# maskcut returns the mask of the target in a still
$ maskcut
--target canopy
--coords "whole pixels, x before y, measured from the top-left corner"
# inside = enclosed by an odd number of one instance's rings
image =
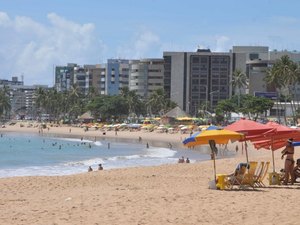
[[[261,137],[257,137],[252,139],[254,147],[257,149],[263,148],[272,150],[273,171],[274,173],[275,171],[275,166],[274,153],[273,151],[281,148],[285,146],[286,146],[287,140],[291,138],[295,140],[300,140],[300,133],[299,131],[280,124],[273,122],[269,122],[265,125],[273,128],[273,132],[271,133],[266,132],[265,134],[261,135]]]
[[[265,125],[274,129],[272,133],[268,133],[268,132],[259,137],[256,137],[252,139],[254,146],[258,149],[262,148],[266,149],[275,150],[279,149],[285,146],[286,144],[287,139],[292,138],[296,141],[300,141],[300,131],[288,127],[274,122],[269,122]]]
[[[257,122],[243,118],[241,118],[241,119],[225,127],[224,128],[224,129],[233,131],[237,132],[242,133],[245,135],[245,138],[253,136],[262,134],[269,131],[272,131],[274,128]]]
[[[192,147],[198,145],[195,139],[195,137],[197,137],[201,132],[202,131],[198,132],[197,132],[192,135],[184,140],[183,143],[184,145],[188,147]],[[211,125],[206,128],[204,129],[207,130],[213,130],[222,129],[218,127],[213,125]],[[202,133],[204,131],[203,129]]]
[[[202,132],[197,136],[195,137],[195,141],[199,144],[197,145],[205,144],[209,144],[209,140],[214,140],[216,144],[227,144],[229,140],[239,140],[243,139],[244,135],[243,134],[228,130],[224,129],[222,130],[206,130]]]
[[[233,131],[225,130],[211,130],[207,129],[207,130],[200,132],[195,133],[195,134],[188,138],[183,141],[183,143],[184,145],[189,147],[191,146],[204,145],[208,145],[210,140],[214,140],[216,144],[227,144],[229,140],[240,140],[242,139],[244,135]]]
[[[162,116],[165,117],[177,118],[180,117],[189,117],[189,115],[183,110],[179,107],[178,106],[174,108],[168,112],[164,115]]]
[[[91,113],[91,111],[88,111],[86,112],[79,117],[80,120],[90,120],[94,119],[94,118]]]

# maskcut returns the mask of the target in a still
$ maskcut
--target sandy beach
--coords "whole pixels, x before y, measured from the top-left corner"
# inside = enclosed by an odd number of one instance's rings
[[[299,214],[298,197],[300,197],[300,184],[285,186],[269,186],[266,178],[264,182],[268,187],[242,190],[235,188],[231,190],[213,190],[208,188],[209,181],[213,179],[213,171],[212,160],[198,163],[165,165],[152,167],[144,167],[106,170],[67,176],[31,177],[0,178],[0,224],[32,224],[47,225],[62,224],[71,225],[84,224],[90,225],[111,224],[140,224],[229,224],[299,224]],[[170,143],[175,146],[182,146],[181,141],[189,135],[180,133],[172,134],[138,131],[119,131],[116,136],[115,131],[108,131],[104,136],[102,132],[92,130],[85,132],[82,128],[72,127],[51,127],[48,132],[46,128],[43,135],[52,134],[74,136],[95,139],[111,138],[112,140],[137,141],[141,137],[143,143],[158,146],[166,146]],[[239,151],[236,157],[216,160],[217,173],[231,173],[239,162],[245,162],[246,156]],[[255,150],[249,145],[249,161],[271,161],[271,152],[264,150]],[[17,125],[0,128],[0,132],[38,132],[38,128],[21,127]],[[280,159],[280,150],[275,152],[275,159],[276,171],[280,170],[283,166],[284,161]],[[295,148],[295,159],[300,158],[299,146]],[[233,152],[236,144],[231,144],[229,147]],[[269,171],[273,169],[271,164]]]

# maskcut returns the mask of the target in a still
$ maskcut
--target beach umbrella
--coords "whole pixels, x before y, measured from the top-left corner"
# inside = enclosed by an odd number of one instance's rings
[[[222,129],[224,130],[207,130],[200,132],[197,136],[196,134],[194,138],[195,140],[193,144],[195,145],[193,146],[200,145],[210,145],[213,162],[214,172],[214,178],[216,182],[216,170],[215,155],[217,151],[216,144],[227,144],[229,140],[234,141],[242,140],[245,136],[243,134],[228,130]],[[184,144],[187,145],[187,144],[188,143]]]
[[[189,137],[184,140],[183,143],[186,147],[192,147],[198,145],[199,145],[196,141],[195,137],[197,137],[201,132],[202,131],[198,132],[197,132],[193,134]],[[212,125],[211,125],[205,128],[207,129],[204,130],[215,130],[220,129],[222,128]],[[202,133],[204,131],[203,129]]]
[[[256,138],[260,136],[265,133],[270,133],[275,129],[271,127],[264,124],[259,123],[245,118],[241,118],[241,119],[223,128],[225,129],[241,133],[245,134],[244,135],[244,139],[240,141],[244,141],[246,143],[244,143],[246,155],[247,162],[248,164],[248,154],[246,142],[248,140],[252,141],[252,138]]]
[[[272,154],[273,168],[273,172],[275,172],[275,168],[274,151],[279,149],[285,147],[286,145],[287,140],[291,138],[295,141],[300,141],[300,131],[288,127],[277,123],[275,122],[268,122],[266,125],[272,128],[273,128],[272,132],[266,132],[265,134],[261,135],[258,137],[252,138],[252,140],[253,144],[256,149],[261,149],[261,148],[269,150],[271,150]]]

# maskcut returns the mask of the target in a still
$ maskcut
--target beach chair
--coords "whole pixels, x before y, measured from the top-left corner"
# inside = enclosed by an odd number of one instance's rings
[[[248,170],[245,174],[241,182],[240,188],[243,188],[245,186],[251,186],[252,188],[256,187],[254,185],[256,179],[255,178],[255,174],[258,162],[254,161],[250,161],[252,162],[249,162],[250,166]]]
[[[260,187],[265,187],[265,183],[264,185],[263,181],[265,178],[268,172],[269,167],[270,163],[271,162],[265,162],[265,164],[262,171],[261,175],[258,177],[257,178],[255,182],[255,186],[256,185]]]
[[[257,167],[254,177],[254,185],[255,187],[259,187],[258,181],[262,175],[264,170],[265,164],[265,163],[263,160],[262,163],[261,161]]]
[[[232,189],[235,185],[240,186],[245,175],[247,170],[248,165],[244,163],[240,163],[235,170],[234,173],[230,174],[226,176],[226,188]]]

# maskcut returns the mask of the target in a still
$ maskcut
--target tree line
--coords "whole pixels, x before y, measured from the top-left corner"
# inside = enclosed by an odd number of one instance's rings
[[[109,95],[100,95],[95,88],[91,87],[87,94],[83,94],[77,85],[73,85],[68,92],[59,92],[54,88],[48,89],[38,88],[35,93],[34,113],[38,118],[43,114],[48,114],[52,121],[74,121],[86,111],[90,111],[95,118],[100,118],[104,121],[111,120],[123,121],[125,119],[130,118],[137,119],[140,115],[147,116],[160,116],[176,106],[176,103],[172,102],[165,93],[163,89],[154,90],[146,99],[139,96],[136,91],[131,90],[127,87],[122,88],[119,95],[107,96]],[[218,122],[228,120],[231,112],[241,113],[255,119],[260,115],[265,113],[273,107],[274,102],[269,99],[242,94],[242,89],[248,88],[249,83],[249,79],[240,69],[233,72],[232,85],[236,91],[230,99],[219,101],[215,109],[209,109],[216,112],[216,118]],[[292,109],[294,122],[296,123],[300,110],[293,100],[297,100],[296,88],[300,81],[300,71],[299,64],[295,63],[288,56],[284,56],[275,62],[273,66],[267,69],[265,80],[266,84],[275,89],[278,94],[277,101],[285,112],[286,108],[286,104],[281,104],[290,102]],[[11,107],[8,87],[4,86],[0,91],[0,116],[3,118],[9,114]],[[208,108],[206,102],[205,106],[200,106],[196,111],[196,117],[205,117],[205,112]],[[284,113],[283,118],[286,124],[287,120]],[[278,119],[280,121],[281,114],[277,113]]]

